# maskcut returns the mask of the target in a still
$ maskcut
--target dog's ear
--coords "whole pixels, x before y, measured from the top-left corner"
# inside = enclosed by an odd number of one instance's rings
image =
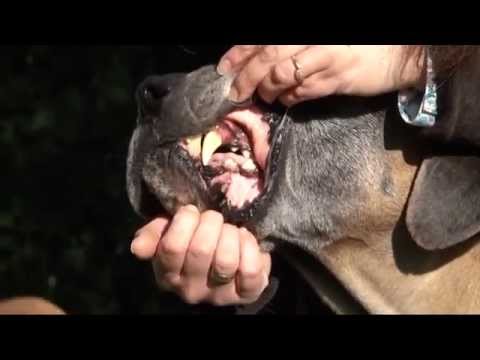
[[[406,221],[407,227],[414,241],[423,248],[429,250],[444,249],[467,240],[480,232],[480,157],[472,156],[447,156],[443,157],[435,157],[424,160],[418,172],[408,204],[406,212]]]

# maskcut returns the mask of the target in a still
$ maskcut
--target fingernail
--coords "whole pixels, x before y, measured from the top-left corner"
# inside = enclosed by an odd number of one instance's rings
[[[183,209],[189,211],[198,212],[198,210],[196,206],[192,205],[187,205],[183,207]]]
[[[219,63],[216,70],[218,74],[223,76],[224,75],[229,72],[232,68],[232,66],[231,62],[227,59],[222,59]]]
[[[137,243],[138,241],[136,237],[132,242],[130,248],[131,253],[134,255],[136,255],[136,248],[138,247]]]
[[[230,91],[229,98],[230,101],[240,103],[240,101],[238,99],[239,95],[238,90],[234,87],[232,87]]]
[[[232,104],[234,104],[235,107],[239,109],[245,109],[251,107],[254,103],[253,97],[250,97],[245,100],[240,102],[236,101],[230,100]]]

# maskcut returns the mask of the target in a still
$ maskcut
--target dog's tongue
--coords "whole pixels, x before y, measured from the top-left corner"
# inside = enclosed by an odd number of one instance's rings
[[[269,134],[269,125],[262,120],[263,113],[256,107],[251,107],[249,108],[235,111],[227,115],[226,119],[233,121],[241,125],[248,135],[250,139],[255,159],[261,169],[265,170],[267,158],[269,150],[268,138]]]

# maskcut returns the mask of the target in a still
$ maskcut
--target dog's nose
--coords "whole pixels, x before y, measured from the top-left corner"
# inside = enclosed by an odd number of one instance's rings
[[[141,108],[145,115],[153,115],[159,110],[162,100],[174,87],[177,84],[185,77],[185,74],[179,74],[175,73],[162,76],[150,76],[143,81],[138,88],[136,95],[138,104]]]

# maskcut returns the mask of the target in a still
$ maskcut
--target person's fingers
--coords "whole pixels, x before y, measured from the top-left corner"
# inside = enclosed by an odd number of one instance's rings
[[[244,229],[240,229],[240,264],[237,279],[237,292],[240,297],[247,301],[255,301],[267,286],[271,265],[270,255],[265,253],[261,252],[256,239],[251,233]]]
[[[240,260],[239,231],[237,227],[229,224],[224,224],[222,228],[220,238],[218,242],[214,257],[211,271],[214,278],[217,277],[225,278],[233,280],[238,269]]]
[[[182,270],[182,275],[187,277],[192,276],[197,276],[206,277],[210,268],[217,244],[219,238],[221,233],[223,222],[223,217],[220,213],[213,211],[207,211],[200,215],[200,223],[190,243],[186,256],[184,266]]]
[[[241,298],[237,293],[235,281],[231,281],[231,282],[222,286],[217,287],[211,291],[207,299],[208,302],[216,306],[220,306],[239,305],[246,303],[247,301]]]
[[[325,70],[331,64],[332,60],[331,51],[328,47],[316,45],[317,46],[309,46],[286,59],[274,65],[269,72],[258,86],[258,93],[260,97],[267,102],[271,103],[281,94],[287,90],[295,87],[299,85],[299,80],[307,78],[313,74]],[[296,67],[298,65],[298,71]]]
[[[132,242],[130,248],[132,253],[139,258],[144,260],[150,259],[154,256],[158,246],[159,242],[169,223],[169,218],[159,217],[146,225],[137,231],[135,238]]]
[[[167,273],[179,274],[182,270],[188,248],[193,235],[195,232],[199,223],[200,218],[200,214],[197,208],[189,205],[181,208],[174,216],[169,227],[159,244],[157,252],[156,261],[159,261],[164,272]]]
[[[261,48],[239,72],[233,83],[230,95],[230,100],[238,102],[242,102],[252,96],[258,85],[270,71],[273,66],[297,53],[306,47],[306,45],[268,45]]]
[[[182,283],[182,279],[180,273],[165,272],[165,271],[161,263],[157,260],[152,261],[152,265],[156,282],[159,288],[168,291],[178,291],[181,287]]]
[[[337,92],[340,83],[338,78],[332,76],[327,78],[325,73],[317,73],[304,80],[304,81],[301,85],[296,87],[291,90],[286,92],[279,97],[279,101],[288,107],[290,107],[298,103],[331,95]]]
[[[199,225],[191,241],[185,257],[183,268],[181,273],[183,285],[181,295],[184,300],[189,303],[197,303],[205,299],[209,291],[208,285],[209,273],[219,238],[221,233],[223,222],[223,217],[220,213],[213,211],[206,211],[201,216]]]
[[[222,286],[215,287],[209,294],[208,301],[217,306],[222,306],[246,304],[256,301],[268,284],[268,279],[270,272],[271,263],[269,254],[261,253],[256,240],[249,232],[244,229],[240,230],[232,226],[228,228],[237,233],[238,262],[235,280]],[[220,242],[224,239],[232,239],[233,246],[233,237],[222,236]],[[234,249],[229,247],[229,253],[233,253]],[[223,250],[227,251],[226,243]],[[242,264],[240,264],[240,258],[242,258]]]
[[[217,66],[217,72],[222,75],[229,73],[233,73],[237,71],[245,65],[250,59],[253,56],[261,49],[262,45],[236,45],[226,52],[222,57],[219,62]]]

